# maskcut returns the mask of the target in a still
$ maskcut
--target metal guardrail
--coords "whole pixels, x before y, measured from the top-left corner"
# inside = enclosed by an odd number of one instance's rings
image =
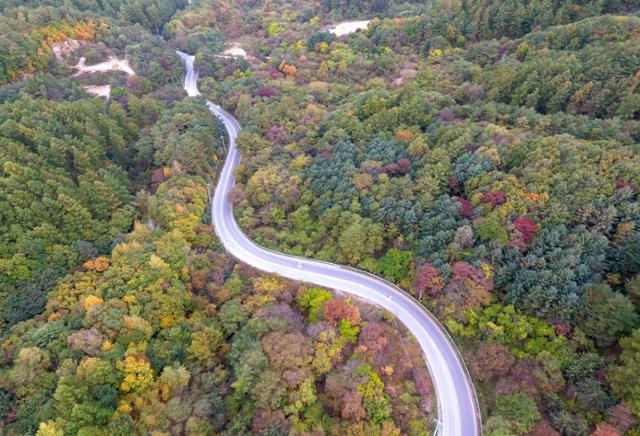
[[[309,259],[300,256],[278,252],[278,251],[262,246],[253,241],[238,224],[234,214],[233,218],[237,227],[245,238],[259,249],[281,256],[300,261],[311,261],[325,264],[326,265],[369,277],[398,292],[419,308],[447,338],[453,349],[457,359],[464,371],[467,382],[471,389],[475,411],[476,422],[479,434],[482,434],[482,425],[481,412],[477,395],[469,370],[460,352],[458,345],[444,325],[413,296],[393,283],[390,282],[367,271],[362,270],[321,260]],[[439,417],[442,416],[441,404],[438,401],[438,415],[434,432],[437,432],[440,427]],[[216,105],[205,98],[206,102],[221,109],[222,111],[227,113],[236,123],[241,130],[241,126],[234,117],[220,106]],[[215,225],[213,221],[213,213],[211,210],[211,224],[216,234],[224,247],[224,240],[218,233]],[[206,183],[209,191],[209,196],[210,208],[213,209],[213,200],[215,193],[211,195],[210,183]],[[365,298],[363,299],[377,306],[382,307],[374,301]],[[224,120],[220,117],[209,107],[213,114],[224,123]],[[215,185],[219,182],[220,172],[215,178]],[[429,360],[425,353],[425,361],[429,369]],[[238,148],[237,152],[240,160],[242,153]],[[232,148],[228,146],[228,152]],[[227,251],[229,255],[234,256]]]
[[[274,254],[292,259],[317,262],[330,266],[353,272],[358,274],[365,275],[391,288],[400,293],[414,303],[438,328],[444,334],[451,344],[458,360],[463,368],[468,384],[473,387],[473,399],[475,405],[478,429],[480,434],[482,434],[482,426],[481,411],[474,383],[467,365],[463,358],[457,343],[453,337],[443,324],[420,302],[411,294],[395,284],[368,271],[317,259],[309,258],[287,253],[283,253],[267,247],[262,246],[249,237],[245,231],[238,224],[238,228],[246,239],[252,242],[258,248]],[[378,303],[368,299],[364,298],[363,299],[374,305],[381,307]],[[304,282],[304,280],[299,281]]]
[[[469,369],[464,360],[457,344],[453,337],[443,324],[420,302],[411,294],[395,284],[368,271],[359,269],[322,260],[304,257],[292,254],[280,252],[270,248],[260,245],[251,238],[239,224],[237,226],[243,236],[259,249],[295,260],[311,261],[353,272],[357,274],[365,275],[400,293],[406,298],[413,302],[438,328],[446,337],[451,344],[457,358],[464,370],[465,376],[469,385],[473,387],[472,392],[476,411],[475,415],[478,429],[480,434],[482,434],[482,426],[481,411],[477,395]],[[211,224],[219,238],[222,240],[216,229],[212,219]],[[379,306],[377,303],[371,300],[363,298],[370,303]],[[237,149],[240,160],[242,154],[241,150]],[[213,196],[209,200],[213,208]],[[224,123],[224,121],[214,113],[217,118]],[[233,256],[227,249],[228,255]],[[234,220],[238,223],[234,213]],[[436,430],[440,427],[438,423]],[[230,113],[225,110],[228,114],[232,116]],[[438,410],[441,406],[439,403]]]

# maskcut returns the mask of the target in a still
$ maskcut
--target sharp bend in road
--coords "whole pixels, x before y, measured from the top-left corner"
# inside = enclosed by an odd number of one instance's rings
[[[212,219],[216,233],[230,254],[240,260],[258,269],[354,295],[382,307],[395,315],[412,333],[422,348],[433,383],[437,400],[438,412],[437,434],[449,436],[460,435],[476,436],[481,434],[481,422],[475,390],[460,355],[447,332],[436,319],[408,294],[392,284],[367,273],[333,264],[282,254],[261,247],[251,241],[240,228],[234,218],[232,205],[228,198],[228,194],[235,182],[233,173],[240,160],[240,154],[236,147],[235,140],[241,128],[237,120],[218,105],[207,101],[208,108],[225,124],[230,140],[228,154],[211,203]],[[186,66],[185,90],[189,96],[200,96],[197,86],[198,73],[193,70],[194,57],[178,52]]]

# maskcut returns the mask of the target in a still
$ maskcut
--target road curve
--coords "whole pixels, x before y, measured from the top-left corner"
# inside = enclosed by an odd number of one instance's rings
[[[216,233],[229,253],[236,258],[260,270],[275,273],[290,279],[302,281],[351,294],[384,308],[395,315],[412,333],[421,346],[434,386],[438,409],[438,434],[448,436],[460,435],[476,436],[482,433],[480,415],[475,391],[465,366],[451,338],[439,322],[421,305],[407,293],[392,284],[367,273],[333,264],[278,253],[259,246],[251,241],[240,228],[234,218],[232,205],[228,198],[228,193],[234,185],[234,171],[240,160],[240,154],[236,147],[235,140],[241,128],[237,120],[218,105],[207,101],[208,108],[225,124],[230,140],[228,154],[212,200],[212,220]],[[197,86],[198,73],[193,70],[194,57],[178,52],[185,63],[186,73],[184,88],[189,96],[200,96]]]

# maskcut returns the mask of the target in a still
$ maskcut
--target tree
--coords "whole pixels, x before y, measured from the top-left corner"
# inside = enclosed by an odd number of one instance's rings
[[[500,416],[507,420],[512,430],[519,434],[523,434],[527,432],[533,427],[535,423],[542,418],[533,399],[526,394],[520,393],[510,395],[498,395],[496,399],[496,404],[493,412],[494,416]]]
[[[190,378],[190,373],[184,366],[178,366],[177,368],[169,367],[165,367],[158,380],[162,390],[163,400],[166,400],[172,397],[180,395],[188,386]]]
[[[379,224],[374,224],[368,219],[361,219],[355,216],[355,220],[342,231],[339,241],[339,246],[344,257],[349,264],[355,265],[364,260],[372,256],[377,250],[381,248],[383,242],[382,235],[382,226]]]
[[[412,253],[408,251],[403,251],[396,248],[391,248],[378,262],[378,267],[380,271],[385,277],[397,282],[401,280],[407,276],[413,259]]]
[[[591,436],[619,436],[620,432],[616,428],[611,425],[607,423],[599,423],[591,434]]]
[[[261,341],[264,352],[268,356],[271,366],[281,369],[299,367],[304,366],[310,359],[312,351],[312,347],[308,340],[301,334],[297,332],[283,333],[276,331],[264,336]]]
[[[625,289],[631,300],[637,305],[640,301],[640,274],[628,280],[625,284]]]
[[[536,424],[528,434],[531,436],[561,436],[551,425],[548,420],[542,419]]]
[[[516,229],[520,234],[524,243],[529,244],[533,239],[537,231],[537,226],[535,222],[531,217],[527,216],[520,216],[513,220],[513,223]]]
[[[338,325],[338,323],[344,320],[348,321],[352,325],[359,325],[361,318],[359,309],[349,301],[341,300],[333,298],[324,303],[323,308],[324,319],[330,324],[334,326]]]
[[[281,373],[279,370],[268,369],[259,376],[251,396],[255,401],[257,407],[264,408],[271,410],[278,410],[284,398],[286,391],[286,387],[282,384]]]
[[[255,205],[259,207],[263,206],[272,202],[282,187],[283,180],[282,173],[278,167],[274,165],[271,165],[255,172],[249,179],[246,190],[251,202]]]
[[[342,319],[339,324],[338,329],[341,338],[344,338],[353,344],[357,343],[358,335],[360,330],[359,326],[348,319]]]
[[[513,436],[514,434],[509,421],[501,416],[491,416],[486,422],[483,426],[483,431],[487,434],[493,436]]]
[[[147,389],[152,383],[154,379],[154,375],[149,362],[147,360],[131,356],[127,356],[124,360],[118,361],[116,367],[124,373],[124,378],[119,388],[124,392],[135,392],[140,393]]]
[[[416,279],[413,288],[416,292],[419,300],[422,300],[422,297],[425,292],[432,297],[442,290],[444,286],[444,280],[440,275],[437,269],[431,263],[423,263],[416,268]]]
[[[493,288],[493,268],[484,262],[479,268],[464,261],[454,262],[451,268],[452,272],[452,277],[446,289],[461,301],[460,305],[465,308],[474,308],[488,304],[490,300],[491,296],[490,292]]]
[[[608,414],[608,422],[612,424],[616,428],[623,434],[634,427],[636,425],[636,421],[630,408],[625,402],[621,402],[609,409]]]
[[[640,330],[636,329],[630,336],[620,340],[620,345],[623,350],[620,356],[620,364],[613,366],[609,369],[607,377],[614,392],[625,401],[636,415],[640,415],[640,382],[636,376],[640,370]]]
[[[389,396],[384,393],[384,384],[375,371],[370,371],[368,375],[368,380],[366,384],[361,384],[357,387],[363,392],[363,404],[370,420],[379,424],[391,417],[391,408]]]
[[[598,412],[603,412],[614,403],[613,402],[610,396],[606,391],[604,386],[600,381],[593,379],[586,379],[577,383],[576,388],[579,404],[586,410],[590,410]]]
[[[54,422],[42,422],[39,426],[38,433],[37,431],[36,436],[63,436],[64,434],[63,430],[57,427]]]
[[[316,32],[310,35],[307,41],[307,51],[314,51],[318,50],[318,45],[322,43],[329,45],[336,39],[333,34],[329,32]]]
[[[543,229],[534,241],[525,255],[511,250],[505,266],[498,271],[496,282],[498,286],[506,286],[506,301],[518,304],[528,313],[543,317],[556,316],[565,321],[573,321],[584,303],[586,290],[597,280],[604,267],[605,251],[608,241],[602,234],[589,232],[582,226],[570,231],[567,227],[562,225]]]
[[[507,348],[498,344],[485,343],[481,343],[469,361],[469,365],[475,378],[482,382],[488,382],[498,377],[506,376],[515,362],[515,357],[511,354]]]
[[[5,384],[14,391],[20,386],[25,386],[29,384],[50,367],[51,363],[50,356],[48,352],[37,347],[25,347],[19,351],[14,361],[14,365],[6,375],[6,379]]]
[[[295,76],[297,72],[297,68],[292,64],[287,64],[287,62],[283,60],[280,64],[279,66],[279,70],[281,71],[289,77],[291,77]]]
[[[504,226],[495,219],[494,217],[482,219],[479,224],[477,230],[477,234],[480,239],[484,241],[498,241],[505,246],[508,242],[508,235]]]
[[[605,284],[601,284],[589,288],[586,293],[586,309],[581,327],[585,333],[595,339],[599,346],[605,347],[610,345],[617,340],[619,336],[630,333],[633,329],[638,326],[640,319],[636,313],[633,304],[624,296],[611,290],[609,286]]]
[[[268,366],[268,358],[264,353],[259,339],[260,335],[260,326],[253,320],[251,320],[234,335],[228,356],[235,379],[231,385],[238,395],[243,396],[251,392],[260,375]]]
[[[233,299],[223,305],[218,313],[218,317],[224,330],[227,335],[230,335],[235,332],[246,322],[248,315],[240,303],[239,299]]]
[[[364,419],[367,413],[364,408],[362,403],[363,399],[363,393],[359,390],[346,391],[341,400],[342,404],[341,415],[342,419],[357,421]]]

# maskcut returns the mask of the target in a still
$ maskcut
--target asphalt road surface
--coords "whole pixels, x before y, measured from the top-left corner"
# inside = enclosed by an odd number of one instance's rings
[[[236,147],[235,140],[241,128],[237,120],[230,114],[214,103],[206,102],[211,111],[224,122],[230,138],[227,157],[212,200],[212,220],[216,233],[229,253],[239,260],[261,270],[278,274],[287,278],[310,283],[350,294],[379,306],[394,314],[413,334],[421,346],[434,385],[438,411],[437,433],[441,435],[465,435],[474,436],[482,433],[481,422],[475,390],[458,350],[442,325],[419,303],[408,294],[392,284],[367,273],[337,265],[278,253],[259,246],[249,239],[235,221],[232,205],[228,198],[228,193],[234,185],[234,171],[240,160],[240,154]],[[193,69],[194,57],[178,52],[186,66],[185,90],[189,96],[200,96],[197,86],[198,73]]]

